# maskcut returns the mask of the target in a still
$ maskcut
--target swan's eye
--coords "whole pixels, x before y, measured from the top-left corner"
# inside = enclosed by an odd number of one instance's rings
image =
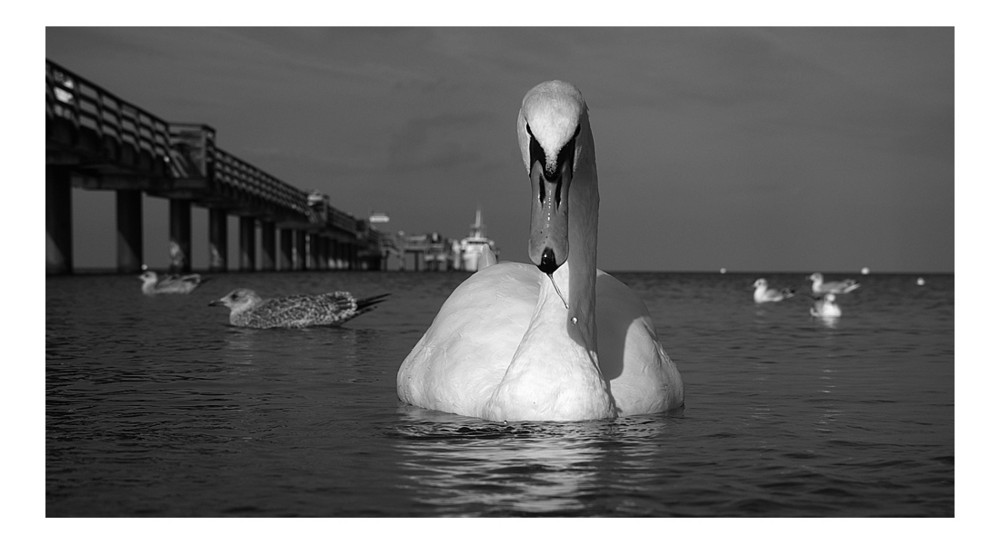
[[[557,164],[565,164],[570,166],[570,168],[575,166],[574,162],[576,147],[576,138],[579,133],[579,125],[574,135],[563,147],[559,152],[557,160]]]
[[[537,162],[540,163],[541,167],[544,169],[546,161],[545,160],[545,154],[539,143],[531,133],[529,128],[528,132],[529,136],[529,160],[532,165]]]

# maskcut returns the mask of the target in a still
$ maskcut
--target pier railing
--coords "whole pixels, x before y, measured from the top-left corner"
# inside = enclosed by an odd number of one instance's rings
[[[125,168],[145,174],[166,175],[169,159],[170,137],[169,124],[156,116],[119,98],[51,61],[46,61],[46,119],[49,126],[47,148],[50,154],[59,154],[62,161],[70,161],[105,169]]]
[[[214,179],[226,190],[240,196],[241,200],[255,212],[268,216],[273,220],[289,220],[305,218],[308,214],[306,201],[307,193],[288,184],[223,150],[216,148],[214,152]]]

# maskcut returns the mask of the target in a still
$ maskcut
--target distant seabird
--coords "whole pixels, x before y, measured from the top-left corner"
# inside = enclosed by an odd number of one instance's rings
[[[822,274],[817,272],[812,274],[809,278],[813,282],[812,287],[813,294],[817,296],[828,293],[837,294],[846,294],[856,289],[861,286],[852,279],[847,279],[839,281],[824,282],[824,278]]]
[[[181,276],[175,275],[168,275],[160,279],[155,271],[145,270],[138,278],[143,281],[142,288],[143,293],[150,296],[160,294],[187,294],[191,292],[203,283],[209,279],[203,278],[198,274],[193,274]]]
[[[230,310],[230,324],[240,327],[265,329],[272,328],[300,328],[316,326],[337,326],[375,308],[376,304],[381,302],[390,294],[385,294],[358,300],[347,291],[340,291],[315,295],[297,295],[264,299],[251,289],[239,288],[218,300],[210,302],[209,306],[227,306]]]
[[[813,307],[810,308],[810,314],[815,317],[828,318],[833,318],[840,317],[842,314],[840,307],[835,301],[836,297],[833,293],[826,293],[824,296],[815,300]]]
[[[755,287],[754,296],[754,301],[758,303],[771,302],[779,302],[794,295],[794,291],[787,288],[780,290],[769,288],[766,279],[762,278],[758,278],[753,285]]]

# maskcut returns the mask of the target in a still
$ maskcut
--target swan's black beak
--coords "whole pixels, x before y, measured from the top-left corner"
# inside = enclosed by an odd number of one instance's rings
[[[529,259],[543,272],[550,275],[567,260],[569,249],[568,224],[569,212],[569,188],[572,181],[575,144],[574,140],[570,141],[559,154],[554,166],[550,169],[545,169],[546,161],[539,145],[531,137],[531,169],[529,174],[533,195],[531,202],[531,214],[529,240]]]

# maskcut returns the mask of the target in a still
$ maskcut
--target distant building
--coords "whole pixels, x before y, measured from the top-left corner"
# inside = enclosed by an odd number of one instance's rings
[[[453,250],[454,258],[454,269],[465,271],[476,271],[480,255],[488,248],[499,259],[499,251],[494,241],[486,237],[486,227],[482,220],[481,209],[477,208],[475,223],[470,226],[470,232],[469,236],[454,244]]]

